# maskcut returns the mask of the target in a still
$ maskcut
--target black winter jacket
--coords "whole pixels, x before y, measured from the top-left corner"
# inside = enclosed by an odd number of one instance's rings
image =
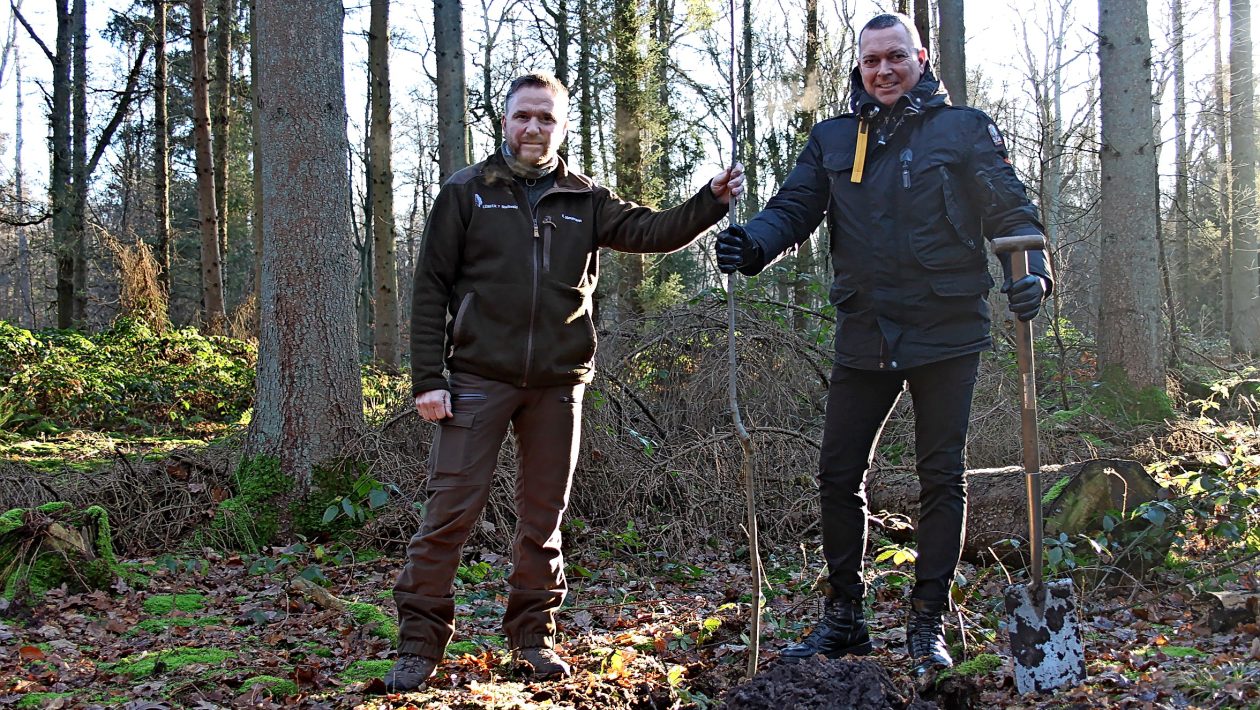
[[[1035,209],[1011,166],[1001,135],[989,117],[977,109],[950,106],[942,84],[926,69],[917,86],[889,110],[866,93],[854,69],[849,113],[818,124],[781,189],[745,228],[767,258],[740,270],[753,275],[782,253],[806,240],[826,215],[834,275],[829,297],[836,310],[836,363],[859,369],[903,369],[991,348],[988,293],[994,282],[987,271],[985,238],[1043,233]],[[869,124],[868,145],[860,183],[853,180],[860,119]],[[1053,283],[1043,252],[1029,252],[1030,271]]]
[[[412,304],[411,363],[414,394],[450,387],[445,370],[467,372],[522,387],[569,385],[592,381],[597,337],[592,317],[592,298],[599,277],[599,247],[634,253],[673,251],[684,247],[726,214],[726,206],[718,201],[707,184],[687,202],[662,212],[622,200],[560,161],[553,187],[542,195],[534,209],[497,150],[489,159],[456,173],[444,183],[427,220],[421,253],[415,272]]]

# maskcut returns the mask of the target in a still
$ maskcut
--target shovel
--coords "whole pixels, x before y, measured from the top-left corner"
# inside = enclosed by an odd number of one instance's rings
[[[1082,683],[1086,676],[1083,648],[1073,586],[1070,579],[1047,581],[1043,579],[1043,541],[1042,496],[1031,322],[1016,320],[1017,361],[1022,387],[1021,432],[1029,521],[1029,537],[1031,551],[1030,580],[1027,584],[1011,584],[1003,591],[1017,688],[1020,693],[1039,692]],[[995,238],[991,241],[996,254],[1011,254],[1013,280],[1017,281],[1028,274],[1026,251],[1045,248],[1044,236],[1034,235]]]

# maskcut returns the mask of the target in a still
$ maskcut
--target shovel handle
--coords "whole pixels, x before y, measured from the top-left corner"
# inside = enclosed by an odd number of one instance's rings
[[[1030,321],[1014,320],[1022,399],[1021,414],[1021,439],[1028,511],[1031,558],[1031,585],[1034,590],[1041,585],[1043,577],[1043,514],[1042,508],[1040,460],[1036,403],[1035,362]],[[1045,241],[1041,235],[994,238],[993,245],[995,253],[1011,253],[1012,278],[1015,282],[1028,275],[1027,250],[1032,249],[1044,249]]]

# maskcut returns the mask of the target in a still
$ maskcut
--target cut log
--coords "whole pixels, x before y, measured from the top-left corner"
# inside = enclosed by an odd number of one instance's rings
[[[1083,462],[1043,467],[1041,481],[1046,537],[1055,537],[1064,532],[1070,538],[1103,530],[1103,515],[1110,511],[1129,512],[1142,503],[1166,497],[1167,493],[1138,462],[1119,459],[1093,459]],[[968,518],[963,550],[964,559],[976,562],[991,562],[996,556],[1006,564],[1020,564],[1029,539],[1024,473],[1021,467],[968,470]],[[913,527],[898,522],[917,521],[919,506],[919,485],[914,472],[875,472],[869,477],[867,495],[871,514],[884,523],[884,534],[897,542],[913,541]],[[1016,549],[1008,541],[1013,539],[1020,543]],[[1163,559],[1164,550],[1155,557],[1157,562]]]

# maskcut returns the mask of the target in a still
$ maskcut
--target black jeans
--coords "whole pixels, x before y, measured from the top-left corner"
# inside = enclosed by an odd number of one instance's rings
[[[921,486],[916,579],[912,597],[932,601],[946,601],[961,551],[965,528],[966,502],[964,454],[973,392],[979,363],[978,352],[901,371],[866,371],[835,365],[832,372],[820,458],[819,480],[824,553],[828,566],[830,582],[837,595],[861,599],[865,592],[861,573],[867,537],[867,502],[864,484],[881,431],[903,390],[909,389],[914,406],[917,471]]]

